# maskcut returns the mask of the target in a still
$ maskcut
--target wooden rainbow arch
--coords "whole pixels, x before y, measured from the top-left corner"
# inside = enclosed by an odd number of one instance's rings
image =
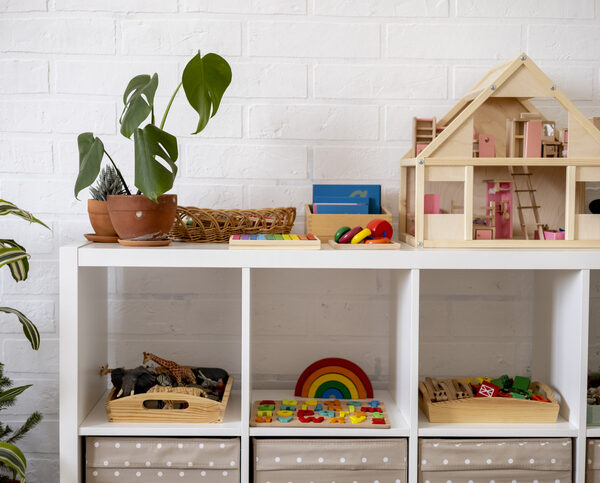
[[[368,377],[362,369],[351,361],[340,358],[326,358],[315,362],[306,368],[298,379],[295,390],[295,397],[320,398],[357,399],[373,398],[373,391],[371,383]]]

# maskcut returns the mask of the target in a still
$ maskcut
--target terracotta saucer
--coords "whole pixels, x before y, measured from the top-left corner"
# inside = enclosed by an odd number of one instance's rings
[[[171,243],[171,239],[165,238],[167,239],[149,240],[138,240],[118,239],[118,242],[122,245],[126,246],[139,247],[149,247],[166,246]]]
[[[117,243],[118,239],[117,235],[113,236],[109,236],[99,235],[95,234],[84,234],[85,237],[88,241],[102,243]]]

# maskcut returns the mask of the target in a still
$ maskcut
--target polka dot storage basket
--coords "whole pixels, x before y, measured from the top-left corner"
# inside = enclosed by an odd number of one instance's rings
[[[107,483],[140,481],[144,483],[167,482],[195,483],[199,481],[215,482],[240,482],[239,465],[240,443],[238,438],[226,439],[164,438],[101,437],[86,437],[86,483]]]
[[[254,439],[254,483],[303,483],[307,482],[322,483],[352,483],[356,482],[407,483],[407,448],[405,439],[345,439]]]
[[[587,456],[586,483],[600,483],[600,439],[588,439],[587,444]]]
[[[572,479],[572,454],[573,448],[570,439],[553,439],[419,439],[419,483],[461,483],[471,481],[475,483],[490,482],[503,483],[507,482],[570,483]]]

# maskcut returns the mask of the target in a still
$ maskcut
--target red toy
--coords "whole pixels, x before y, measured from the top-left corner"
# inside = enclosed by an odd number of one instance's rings
[[[499,393],[500,387],[490,382],[484,381],[481,385],[475,397],[496,397]]]

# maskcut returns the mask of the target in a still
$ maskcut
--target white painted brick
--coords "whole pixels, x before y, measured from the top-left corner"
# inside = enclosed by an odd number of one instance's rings
[[[84,234],[93,232],[87,213],[85,215],[81,215],[78,217],[61,215],[58,225],[58,229],[57,231],[60,245],[71,244],[75,242],[81,243],[85,240],[83,236]],[[80,204],[87,210],[87,200],[87,196],[84,198],[82,193]]]
[[[429,117],[436,116],[439,120],[452,106],[446,103],[440,103],[436,104],[419,105],[405,106],[387,106],[385,109],[385,139],[388,141],[412,141],[413,117]]]
[[[252,304],[252,336],[269,336],[277,333],[281,334],[305,336],[309,334],[309,324],[306,322],[312,320],[316,317],[316,304],[307,304],[305,299],[294,294],[278,294],[278,297],[256,297]]]
[[[317,65],[314,72],[315,78],[315,97],[331,98],[360,99],[442,99],[447,97],[447,70],[446,66],[423,65],[413,66],[408,64],[400,65],[387,65],[383,66],[365,65],[330,64],[326,65]]]
[[[116,132],[117,118],[115,103],[112,101],[84,101],[62,100],[48,102],[47,111],[51,119],[51,127],[54,132],[78,134],[82,132],[92,132],[96,135],[107,134],[112,134]]]
[[[212,184],[208,185],[200,184],[186,184],[176,181],[175,186],[171,192],[178,194],[178,201],[180,205],[216,209],[238,209],[242,207],[243,199],[242,195],[243,185],[239,184]]]
[[[63,53],[73,54],[78,53],[89,55],[94,54],[111,54],[115,52],[115,25],[113,20],[106,18],[39,18],[14,18],[0,20],[0,51],[19,52]]]
[[[58,360],[59,348],[58,339],[43,338],[37,351],[32,350],[30,343],[24,337],[17,339],[4,339],[3,345],[4,361],[7,368],[14,372],[43,374],[56,373],[58,369]]]
[[[182,11],[197,12],[240,13],[281,14],[304,14],[306,11],[306,0],[229,0],[225,2],[218,0],[183,0],[182,5]]]
[[[18,397],[18,403],[10,410],[12,416],[22,416],[24,419],[34,412],[39,411],[45,416],[58,414],[58,400],[59,396],[58,383],[58,379],[25,379],[11,376],[16,387],[17,386],[30,384],[34,384]]]
[[[349,0],[315,0],[315,13],[319,15],[327,15],[338,16],[342,15],[366,17],[367,16],[377,16],[418,17],[448,17],[448,0],[363,0],[359,1]]]
[[[248,43],[250,55],[257,56],[314,57],[378,57],[380,52],[379,39],[379,26],[374,23],[357,23],[293,22],[253,21],[248,23]]]
[[[307,94],[307,69],[305,64],[279,63],[232,63],[233,80],[226,93],[226,97],[254,97],[267,98],[290,97],[305,98]]]
[[[313,151],[313,176],[315,180],[351,180],[374,179],[397,179],[399,175],[399,160],[404,154],[403,149],[378,147],[368,148],[360,148],[325,146],[316,146]]]
[[[521,49],[521,30],[520,25],[503,24],[475,24],[471,23],[459,24],[434,24],[391,24],[387,25],[386,48],[387,57],[398,57],[416,59],[508,59],[514,57]],[[436,47],[432,49],[432,41]]]
[[[119,0],[87,0],[83,2],[79,0],[55,0],[55,10],[78,11],[97,11],[120,12],[134,13],[141,12],[150,12],[154,13],[161,12],[177,12],[177,0],[129,0],[125,1]]]
[[[51,482],[59,481],[59,465],[58,454],[54,451],[46,458],[39,457],[36,455],[30,455],[27,459],[28,466],[27,471],[27,480],[33,483],[42,483],[46,481],[53,481]],[[59,442],[53,441],[57,444]],[[37,431],[41,431],[41,427],[40,429]]]
[[[24,220],[16,218],[9,218],[7,215],[2,221],[2,226],[0,230],[0,237],[4,238],[13,239],[25,246],[27,252],[33,255],[54,253],[56,247],[56,241],[55,224],[44,217],[40,217],[51,229],[51,231],[38,224],[31,224]],[[22,206],[25,210],[29,206]]]
[[[496,271],[488,270],[465,271],[457,270],[448,271],[438,270],[429,270],[421,272],[422,286],[422,294],[433,296],[444,296],[450,298],[458,296],[470,296],[476,299],[483,296],[498,297],[528,298],[533,296],[534,281],[532,272],[501,270]]]
[[[0,0],[0,12],[22,12],[43,11],[47,11],[47,0]]]
[[[42,106],[45,104],[38,101],[28,100],[2,100],[0,103],[0,131],[9,132],[30,132],[34,133],[45,132],[50,132],[51,126],[50,114]]]
[[[248,204],[247,208],[253,209],[257,209],[269,207],[296,207],[297,213],[302,213],[304,209],[304,205],[308,203],[312,195],[312,186],[271,185],[267,186],[261,185],[252,185],[248,187]]]
[[[307,150],[305,146],[290,145],[286,146],[277,145],[217,144],[207,144],[203,142],[188,145],[184,150],[185,164],[185,174],[190,177],[213,178],[233,178],[256,179],[266,178],[289,179],[307,179]]]
[[[28,299],[19,299],[15,300],[9,299],[3,299],[2,303],[20,311],[26,315],[36,326],[41,334],[52,334],[56,332],[55,305],[53,301],[41,300],[31,297]],[[0,313],[0,332],[8,334],[23,334],[22,327],[15,315],[12,314]],[[31,264],[37,263],[35,259],[32,259]]]
[[[362,333],[365,328],[365,321],[368,321],[368,338],[377,337],[387,338],[390,333],[390,313],[391,305],[387,298],[358,296],[350,298],[346,296],[339,297],[316,297],[312,300],[317,304],[315,317],[307,318],[305,322],[309,330],[309,334],[317,333],[323,336],[338,337],[342,334]],[[374,318],[373,314],[378,314]]]
[[[239,55],[241,51],[241,27],[239,21],[212,21],[181,19],[164,19],[162,20],[124,20],[121,25],[122,37],[122,52],[127,55],[136,54],[154,55],[158,54],[171,55],[195,55],[200,48],[204,54],[213,51],[223,55]]]
[[[3,281],[3,294],[13,294],[22,297],[26,296],[58,294],[59,284],[58,264],[57,261],[43,261],[38,259],[34,259],[30,261],[29,275],[26,281],[15,282],[8,270],[1,270],[0,275]],[[21,241],[26,245],[25,240]]]
[[[489,338],[512,337],[530,337],[532,333],[532,322],[534,315],[534,306],[530,300],[516,300],[510,297],[503,300],[496,300],[482,298],[478,300],[464,300],[456,299],[451,301],[451,311],[452,317],[450,321],[452,335],[458,338],[479,337]]]
[[[45,418],[36,428],[26,435],[18,445],[21,450],[26,454],[37,453],[47,454],[55,453],[59,443],[59,427],[57,419]],[[45,475],[38,482],[56,481],[58,480],[49,480],[49,475]],[[27,481],[31,481],[28,476]],[[40,437],[43,433],[44,437]],[[21,423],[25,420],[20,420]]]
[[[0,139],[0,148],[4,153],[8,153],[8,161],[4,163],[0,164],[0,172],[11,173],[25,173],[50,174],[53,170],[53,163],[52,144],[50,140],[43,139],[37,139],[32,137],[26,138],[19,137],[10,139]]]
[[[8,199],[14,201],[43,218],[45,214],[51,214],[62,213],[67,214],[86,213],[87,207],[75,199],[73,191],[74,187],[75,179],[67,180],[59,180],[50,178],[44,179],[37,178],[33,179],[24,179],[21,178],[12,180],[2,180],[1,186],[3,195]]]
[[[43,93],[48,92],[48,62],[35,60],[22,60],[10,59],[10,60],[0,60],[0,94],[25,93]]]
[[[151,61],[153,62],[137,62],[118,60],[106,61],[58,61],[54,64],[56,92],[61,93],[104,95],[113,95],[122,96],[125,89],[130,79],[137,75],[159,73],[159,91],[167,96],[175,89],[180,80],[178,62]],[[123,107],[121,100],[118,106],[119,111]]]
[[[374,140],[378,138],[379,117],[378,106],[365,105],[357,106],[338,104],[340,105],[254,105],[249,108],[250,137],[259,138],[304,139],[355,140]]]
[[[600,40],[600,31],[596,26],[588,25],[577,25],[560,23],[558,24],[539,24],[529,25],[527,38],[529,55],[534,59],[549,59],[554,61],[589,60],[600,60],[600,54],[596,48]]]
[[[456,3],[457,16],[474,17],[482,17],[499,19],[511,17],[516,18],[557,18],[561,19],[572,18],[594,18],[594,0],[563,1],[559,0],[529,0],[525,2],[518,0],[505,0],[501,2],[493,0],[461,0]]]
[[[421,295],[419,308],[420,314],[420,319],[419,332],[421,339],[428,340],[432,337],[445,337],[450,336],[450,301],[446,296],[433,297]]]

